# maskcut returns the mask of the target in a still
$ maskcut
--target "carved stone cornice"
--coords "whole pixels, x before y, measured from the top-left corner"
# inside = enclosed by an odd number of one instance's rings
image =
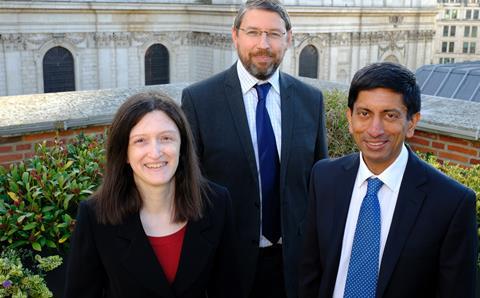
[[[28,34],[24,34],[24,38],[27,46],[30,49],[36,50],[42,47],[45,43],[49,42],[53,42],[54,45],[61,45],[66,43],[71,44],[78,46],[87,40],[88,33],[30,33]]]
[[[314,44],[324,48],[328,47],[329,41],[329,34],[327,33],[299,33],[297,34],[293,34],[293,47],[296,49],[303,47],[306,44]]]
[[[23,35],[21,34],[0,34],[0,39],[2,42],[6,51],[21,51],[26,49],[26,43]]]
[[[224,49],[232,49],[233,45],[230,34],[213,33],[197,32],[189,32],[187,35],[187,39],[191,45],[198,46],[208,47],[212,47]]]

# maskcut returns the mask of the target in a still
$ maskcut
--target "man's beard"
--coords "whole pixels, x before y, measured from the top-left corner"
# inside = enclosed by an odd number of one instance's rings
[[[255,53],[247,55],[249,56],[246,62],[241,55],[238,55],[242,63],[246,69],[251,75],[260,80],[264,81],[269,79],[277,69],[282,61],[273,54],[267,50],[260,50]],[[252,61],[252,57],[256,56],[268,56],[273,58],[272,62],[267,69],[263,70],[259,69]]]

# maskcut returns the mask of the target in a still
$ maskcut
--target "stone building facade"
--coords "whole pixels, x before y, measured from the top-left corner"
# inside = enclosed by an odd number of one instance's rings
[[[66,79],[65,72],[71,77],[70,90],[85,90],[143,86],[149,84],[153,72],[164,72],[165,83],[192,82],[205,78],[228,67],[238,58],[231,42],[231,26],[241,0],[187,0],[125,1],[113,0],[100,2],[76,0],[65,2],[49,0],[15,1],[0,1],[0,96],[39,93],[49,90],[45,84],[55,84],[44,78],[58,67],[62,72],[57,72],[58,80]],[[293,24],[293,43],[285,57],[282,70],[295,75],[303,75],[329,81],[348,83],[356,70],[369,63],[388,60],[401,63],[413,70],[424,64],[432,63],[436,5],[432,0],[367,0],[284,0]],[[152,46],[161,47],[163,56],[156,57]],[[58,64],[55,60],[58,56],[68,62]],[[301,69],[308,66],[310,70]]]
[[[480,0],[439,0],[439,11],[436,22],[437,25],[434,48],[435,47],[434,63],[439,63],[441,64],[480,60]]]

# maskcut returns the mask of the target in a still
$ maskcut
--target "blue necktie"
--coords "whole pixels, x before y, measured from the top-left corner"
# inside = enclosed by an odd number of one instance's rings
[[[344,298],[351,298],[355,297],[362,298],[375,298],[378,274],[380,245],[381,225],[381,220],[380,207],[377,193],[384,183],[377,178],[369,178],[368,181],[367,193],[362,202],[356,227],[347,277],[345,287]]]
[[[262,198],[262,233],[271,243],[276,244],[280,237],[280,208],[279,185],[279,170],[280,166],[273,129],[271,123],[266,106],[266,97],[271,86],[270,83],[259,85],[255,85],[258,97],[258,101],[256,111],[256,123],[257,139],[259,162],[261,182]]]

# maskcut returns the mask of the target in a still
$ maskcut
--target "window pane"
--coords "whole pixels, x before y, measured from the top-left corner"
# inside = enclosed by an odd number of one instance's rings
[[[475,42],[471,42],[470,45],[470,54],[475,54],[476,48],[476,44]]]
[[[447,42],[442,42],[442,51],[443,53],[447,51]]]
[[[472,26],[471,35],[471,37],[477,37],[477,31],[478,27],[476,26]]]
[[[149,47],[145,55],[145,85],[168,84],[169,82],[169,54],[167,48],[161,44],[155,44]]]
[[[463,53],[468,53],[468,42],[463,42]]]
[[[44,91],[45,93],[56,92],[73,91],[75,90],[75,86],[74,63],[72,54],[65,48],[58,46],[48,50],[43,59],[43,73]]]
[[[443,35],[444,37],[448,36],[448,26],[444,26],[443,29]]]
[[[470,34],[470,26],[465,26],[464,31],[464,37],[468,37]]]
[[[450,29],[450,36],[455,36],[456,32],[456,26],[451,26]]]
[[[317,49],[313,46],[312,45],[308,45],[302,50],[300,54],[299,69],[299,76],[314,78],[318,78],[318,59],[319,61],[318,53]]]
[[[471,10],[466,10],[466,19],[470,19],[471,17]]]
[[[479,10],[474,10],[473,18],[476,19],[480,18],[479,17]]]
[[[457,17],[457,10],[452,10],[452,19],[456,19]]]
[[[449,51],[450,53],[454,52],[454,42],[450,42],[449,45]]]

